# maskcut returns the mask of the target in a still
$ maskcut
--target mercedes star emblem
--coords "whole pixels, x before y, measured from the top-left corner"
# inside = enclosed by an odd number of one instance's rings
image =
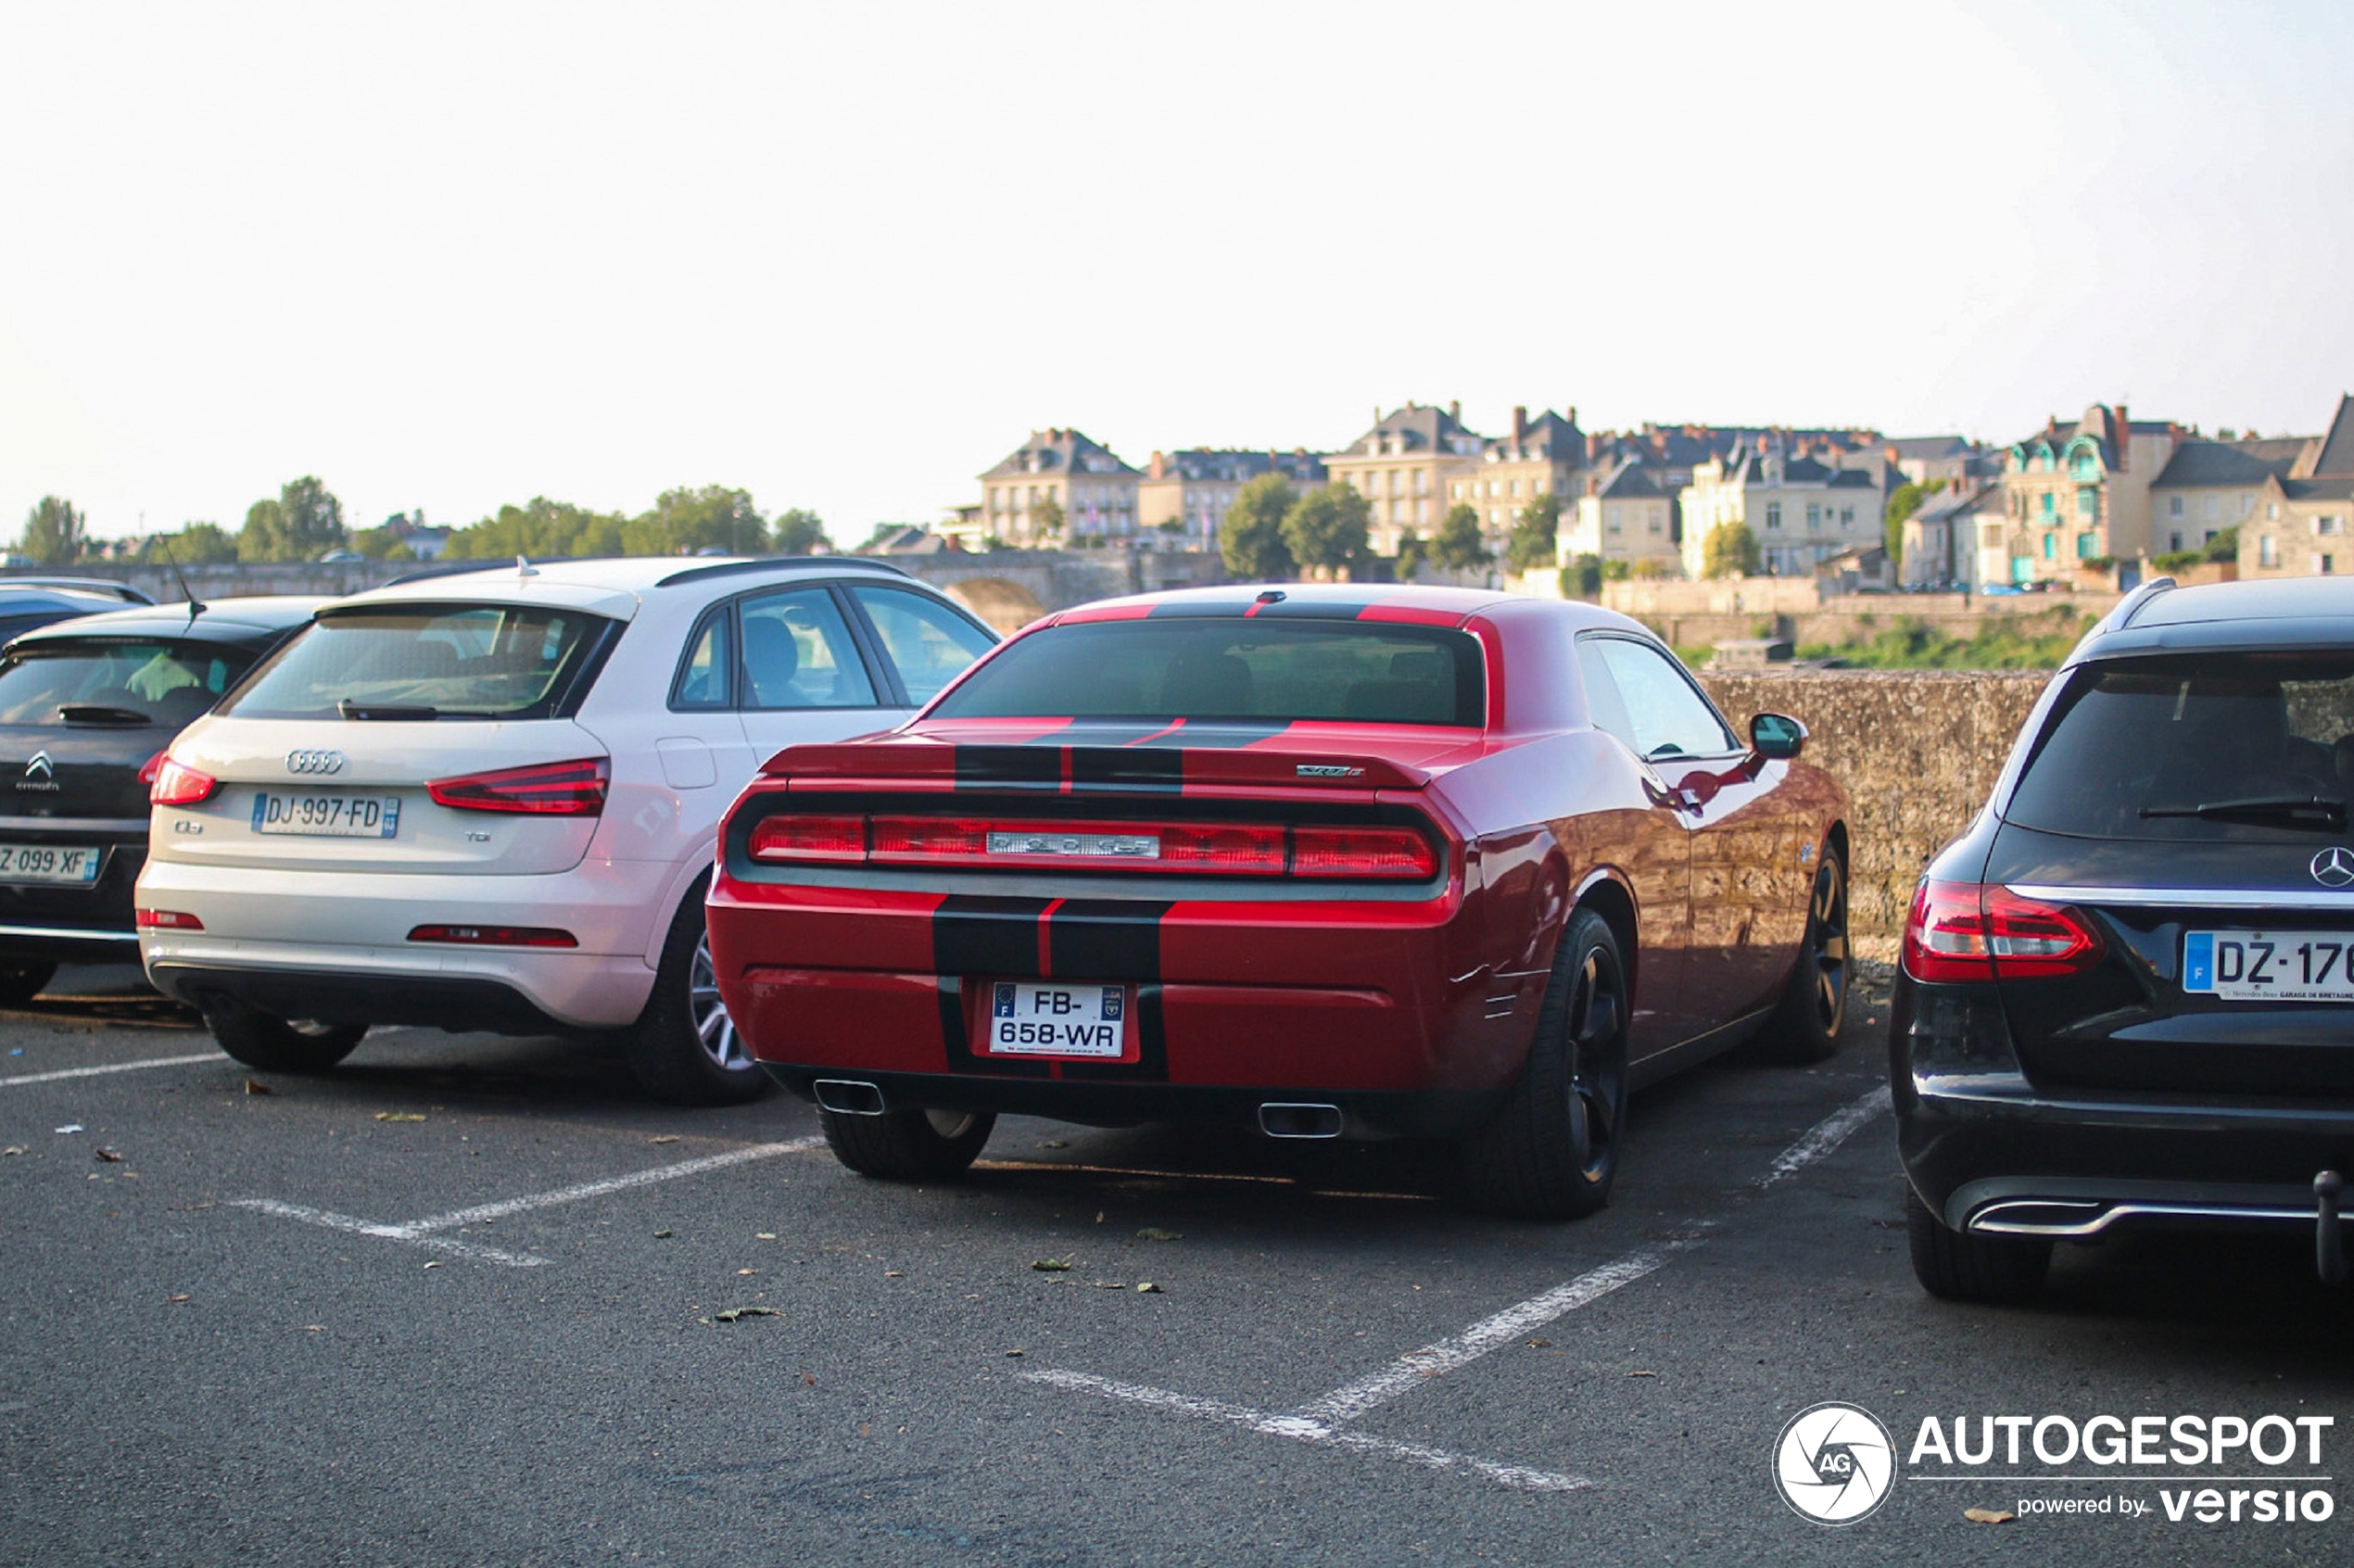
[[[2310,870],[2315,880],[2326,887],[2339,888],[2354,882],[2354,851],[2342,846],[2334,846],[2319,852],[2310,862]]]

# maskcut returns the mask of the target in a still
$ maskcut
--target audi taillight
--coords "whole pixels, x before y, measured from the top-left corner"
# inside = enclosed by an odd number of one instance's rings
[[[185,912],[144,908],[134,909],[134,927],[139,929],[204,930],[203,922],[196,916]]]
[[[576,949],[578,940],[571,933],[558,929],[462,924],[431,924],[415,927],[407,936],[410,942],[451,944]]]
[[[598,816],[604,804],[611,776],[610,759],[600,757],[503,769],[426,783],[427,795],[438,804],[461,810],[536,815]]]
[[[1425,879],[1437,870],[1438,855],[1423,835],[1405,828],[1286,828],[1277,824],[1193,821],[1042,821],[981,817],[867,816],[782,814],[761,819],[751,829],[747,850],[753,860],[770,863],[863,863],[883,866],[1012,870],[1037,867],[1113,871],[1375,879]]]
[[[150,800],[155,805],[186,806],[199,803],[210,798],[219,789],[219,781],[212,777],[181,764],[167,755],[160,757],[159,766],[153,759],[149,765],[155,767],[150,782]]]
[[[1302,876],[1364,878],[1427,878],[1436,870],[1436,858],[1429,843],[1421,834],[1401,828],[1302,828],[1294,830],[1293,870]]]
[[[2088,968],[2102,959],[2107,946],[2099,931],[2080,910],[2023,896],[2000,884],[1928,880],[1918,887],[1909,913],[1902,948],[1905,967],[1914,980],[1934,984],[2061,976]]]

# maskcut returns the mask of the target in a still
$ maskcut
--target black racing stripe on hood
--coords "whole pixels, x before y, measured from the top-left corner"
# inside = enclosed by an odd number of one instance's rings
[[[956,778],[958,789],[1001,785],[1060,786],[1062,740],[1057,734],[1041,738],[1043,742],[1025,745],[957,745],[955,749]]]
[[[1160,977],[1159,923],[1172,905],[1171,902],[1069,899],[1057,905],[1048,919],[1048,941],[1053,976],[1077,980],[1116,981],[1158,980]]]
[[[932,915],[933,967],[938,975],[1019,979],[1040,977],[1039,919],[1052,901],[1046,899],[955,894],[943,900]]]

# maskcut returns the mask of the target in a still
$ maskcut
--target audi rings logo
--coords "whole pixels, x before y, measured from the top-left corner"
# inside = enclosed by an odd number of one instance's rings
[[[286,753],[285,765],[289,773],[298,775],[333,775],[340,772],[345,765],[345,757],[338,750],[299,749]]]
[[[2354,882],[2354,852],[2341,846],[2334,846],[2319,852],[2310,864],[2310,873],[2316,881],[2326,887],[2341,888]]]
[[[1886,1428],[1869,1412],[1844,1403],[1826,1402],[1803,1410],[1786,1425],[1777,1442],[1774,1459],[1776,1483],[1784,1500],[1799,1515],[1819,1524],[1841,1526],[1866,1518],[1881,1505],[1892,1488],[1895,1468],[1893,1443]]]

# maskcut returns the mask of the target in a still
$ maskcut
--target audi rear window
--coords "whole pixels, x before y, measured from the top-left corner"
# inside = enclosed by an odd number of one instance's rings
[[[524,720],[559,715],[616,625],[609,619],[573,609],[488,605],[400,605],[327,612],[264,664],[232,698],[222,712],[243,717],[417,720],[442,718]]]
[[[931,711],[932,716],[1368,722],[1478,727],[1485,720],[1485,676],[1481,647],[1472,636],[1454,629],[1345,621],[1291,621],[1237,617],[1095,622],[1050,628],[1010,642],[983,661]]]
[[[2203,652],[2194,658],[2133,659],[2084,666],[2070,677],[2005,813],[2006,819],[2031,829],[2094,838],[2201,842],[2278,841],[2285,835],[2320,841],[2345,837],[2347,804],[2354,789],[2354,653]]]
[[[132,727],[155,724],[178,728],[207,712],[253,659],[247,651],[199,642],[181,643],[152,639],[94,639],[88,642],[46,640],[16,649],[0,662],[0,725],[42,727]]]

